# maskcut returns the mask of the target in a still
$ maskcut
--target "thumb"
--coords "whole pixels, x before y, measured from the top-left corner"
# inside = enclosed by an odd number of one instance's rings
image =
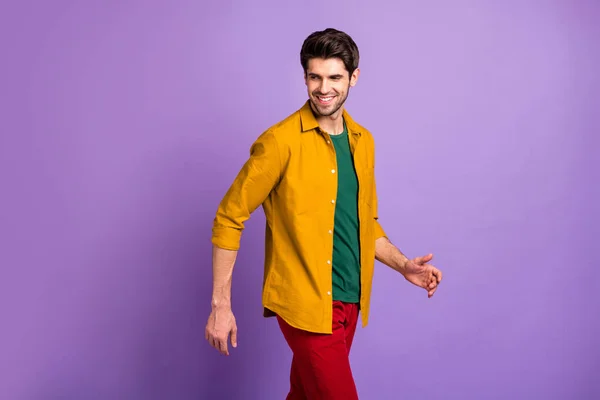
[[[236,348],[237,346],[237,327],[234,327],[231,333],[231,342],[233,347]]]
[[[424,264],[432,260],[433,258],[433,254],[429,254],[427,255],[422,257],[418,257],[414,259],[415,263],[420,264]]]

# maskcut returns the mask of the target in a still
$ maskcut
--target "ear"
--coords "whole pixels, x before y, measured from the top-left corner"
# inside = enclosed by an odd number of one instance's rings
[[[360,74],[360,70],[358,67],[352,74],[350,78],[350,86],[353,87],[355,86],[358,80],[358,78]]]

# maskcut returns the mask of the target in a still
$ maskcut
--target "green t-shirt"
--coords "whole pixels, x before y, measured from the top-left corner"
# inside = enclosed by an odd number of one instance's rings
[[[337,200],[335,209],[334,226],[333,255],[332,264],[333,300],[354,303],[358,303],[360,299],[360,255],[359,232],[358,203],[358,180],[355,170],[346,124],[344,122],[344,132],[339,135],[330,135],[336,152],[338,181]]]

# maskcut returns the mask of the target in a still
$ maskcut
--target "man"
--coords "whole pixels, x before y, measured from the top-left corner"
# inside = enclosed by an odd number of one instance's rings
[[[309,97],[303,107],[260,135],[251,147],[250,156],[220,203],[213,225],[213,283],[212,306],[205,333],[207,341],[223,354],[229,355],[228,342],[230,334],[232,347],[237,347],[237,327],[231,307],[231,280],[244,223],[258,206],[262,205],[266,218],[265,269],[262,300],[265,317],[274,316],[293,354],[290,376],[291,389],[286,399],[358,399],[349,361],[349,354],[360,310],[363,326],[367,326],[374,265],[376,259],[402,274],[406,280],[427,290],[429,298],[434,295],[443,274],[429,263],[432,254],[410,260],[390,242],[378,220],[378,201],[376,192],[374,139],[370,132],[353,120],[344,107],[350,88],[356,85],[359,74],[359,51],[350,36],[335,29],[327,29],[308,36],[303,44],[300,56]]]

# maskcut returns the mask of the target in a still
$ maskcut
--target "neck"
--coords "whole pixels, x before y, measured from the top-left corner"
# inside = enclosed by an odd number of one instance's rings
[[[343,105],[340,109],[333,114],[329,116],[321,116],[316,114],[313,109],[316,119],[319,124],[320,128],[326,132],[331,135],[338,135],[342,133],[344,129],[343,110]],[[311,106],[312,109],[312,103]]]

